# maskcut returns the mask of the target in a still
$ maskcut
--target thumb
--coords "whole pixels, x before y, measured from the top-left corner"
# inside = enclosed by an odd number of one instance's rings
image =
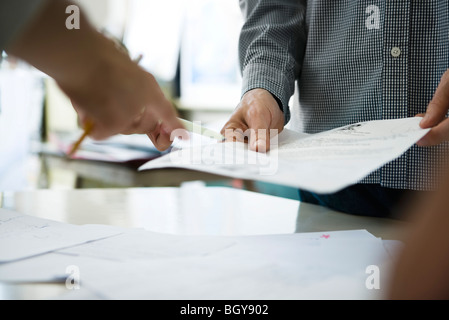
[[[249,144],[250,150],[261,152],[267,152],[270,148],[270,127],[272,122],[270,117],[255,117],[250,120],[249,127],[247,135],[249,135]]]
[[[435,126],[443,120],[449,108],[449,71],[446,71],[443,75],[431,101],[430,101],[423,119],[421,120],[420,125],[423,128],[427,128]]]

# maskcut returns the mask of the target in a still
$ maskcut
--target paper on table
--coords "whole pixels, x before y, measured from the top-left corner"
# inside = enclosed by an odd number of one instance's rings
[[[204,256],[218,252],[236,244],[234,239],[224,237],[204,236],[182,236],[167,234],[157,233],[140,229],[130,229],[117,236],[61,250],[58,252],[74,255],[88,256],[105,259],[120,261],[151,259],[164,259],[164,258]]]
[[[130,229],[117,236],[72,247],[65,249],[59,250],[58,253],[74,255],[94,257],[98,259],[103,259],[119,261],[126,261],[152,259],[150,260],[160,259],[190,257],[203,257],[216,254],[222,251],[226,251],[235,246],[251,246],[264,250],[274,242],[278,244],[282,242],[288,246],[291,242],[312,243],[318,240],[339,239],[376,239],[374,236],[365,230],[338,231],[328,232],[317,232],[274,235],[240,236],[197,236],[164,234],[138,229]]]
[[[177,258],[168,260],[144,261],[136,261],[131,264],[114,264],[106,269],[97,269],[86,270],[83,274],[83,286],[109,299],[213,299],[221,300],[254,299],[368,299],[379,298],[382,294],[383,290],[371,290],[365,285],[369,275],[366,271],[369,266],[378,266],[380,276],[379,283],[381,289],[385,287],[391,259],[384,249],[380,239],[338,239],[301,243],[301,241],[278,241],[274,240],[268,248],[250,246],[235,246],[216,254],[201,258]]]
[[[146,135],[136,134],[131,135],[116,135],[104,140],[98,141],[91,139],[88,137],[84,140],[77,152],[72,157],[72,159],[77,159],[118,163],[129,163],[134,162],[143,163],[147,161],[158,157],[166,153],[157,150]],[[64,155],[70,151],[74,142],[74,138],[78,138],[78,135],[51,134],[49,138],[49,143],[38,145],[38,151],[47,154],[53,154],[57,156]]]
[[[126,261],[111,260],[112,252],[106,257],[96,251],[88,244],[79,245],[87,250],[76,255],[58,252],[50,253],[0,265],[0,280],[13,282],[54,281],[65,282],[69,276],[68,267],[77,267],[82,287],[105,299],[300,299],[368,299],[377,298],[382,295],[383,290],[369,290],[366,286],[366,280],[369,275],[366,271],[368,266],[378,266],[380,275],[380,288],[384,289],[392,259],[384,248],[383,241],[370,234],[365,230],[322,232],[280,235],[217,237],[217,240],[231,240],[235,244],[224,249],[213,250],[207,255],[181,255],[177,257],[176,251],[180,252],[186,248],[177,243],[173,243],[172,253],[162,258],[155,258],[147,254],[156,247],[149,243],[147,253],[135,259],[130,259],[125,251],[127,246],[117,247],[116,258],[126,257]],[[180,236],[179,240],[190,238],[191,252],[198,248],[203,248],[204,237],[192,237]],[[129,244],[134,243],[140,239],[128,238]],[[95,245],[109,239],[105,239],[91,243]],[[215,237],[208,237],[210,242]]]
[[[170,167],[175,167],[207,172],[230,177],[253,180],[257,180],[299,188],[319,193],[330,193],[338,191],[361,180],[375,170],[398,157],[402,154],[427,133],[431,129],[422,129],[419,125],[421,118],[417,117],[399,119],[370,121],[353,124],[317,134],[309,135],[302,134],[286,129],[279,134],[277,143],[272,139],[271,150],[266,154],[250,151],[245,143],[231,142],[195,146],[172,152],[160,158],[147,162],[138,169],[145,170]]]
[[[97,225],[81,226],[66,224],[55,221],[28,216],[10,210],[0,209],[0,241],[2,245],[0,247],[0,263],[11,261],[28,257],[87,242],[104,238],[118,234],[117,231],[106,226]]]
[[[87,243],[46,254],[7,263],[0,264],[0,281],[9,282],[49,282],[65,280],[67,276],[66,270],[68,266],[77,266],[83,273],[91,269],[105,270],[120,266],[116,263],[124,263],[131,265],[136,262],[186,258],[198,258],[198,263],[201,264],[202,258],[222,252],[234,247],[231,251],[237,254],[229,259],[243,261],[251,255],[264,256],[268,248],[282,247],[291,248],[297,244],[303,245],[314,246],[320,241],[330,241],[348,239],[352,241],[367,240],[377,240],[374,236],[365,230],[336,231],[328,232],[315,232],[275,235],[237,236],[191,236],[163,234],[137,229],[115,228],[123,233],[116,236]]]
[[[67,254],[63,254],[55,251],[19,260],[0,264],[0,282],[17,283],[25,283],[64,282],[75,268],[83,272],[87,270],[99,268],[103,269],[120,262],[103,259],[99,259],[88,256],[79,256]]]

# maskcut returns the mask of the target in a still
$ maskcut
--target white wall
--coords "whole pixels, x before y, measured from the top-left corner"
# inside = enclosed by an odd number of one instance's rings
[[[120,38],[122,37],[126,21],[129,0],[74,0],[76,2],[87,16],[94,26],[100,29],[104,28],[115,36]]]
[[[41,75],[28,69],[16,69],[14,70],[2,68],[0,72],[0,186],[0,191],[15,191],[30,188],[30,175],[34,174],[30,170],[30,159],[29,154],[32,140],[39,138],[41,124],[43,105],[43,85]]]

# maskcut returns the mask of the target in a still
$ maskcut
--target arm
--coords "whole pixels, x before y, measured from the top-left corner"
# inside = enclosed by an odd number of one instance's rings
[[[264,151],[269,149],[269,129],[282,130],[285,122],[289,119],[288,102],[294,91],[294,82],[299,72],[306,40],[305,29],[305,1],[289,0],[273,0],[269,1],[247,0],[240,0],[240,4],[245,20],[240,36],[239,48],[241,69],[243,78],[242,99],[231,118],[225,125],[221,132],[227,137],[235,130],[240,130],[244,132],[251,128],[254,133],[249,136],[250,149]],[[260,129],[265,129],[265,133],[258,134]]]
[[[81,13],[80,29],[68,30],[64,24],[68,15],[64,11],[71,2],[59,0],[48,0],[27,23],[23,29],[6,47],[7,52],[24,60],[55,79],[58,84],[71,100],[75,108],[82,118],[90,118],[95,124],[91,137],[101,139],[117,133],[147,133],[158,149],[166,149],[170,144],[170,132],[177,128],[182,128],[170,103],[164,96],[153,76],[136,65],[126,54],[116,47],[115,43],[96,31]]]
[[[405,246],[399,255],[393,273],[387,298],[392,299],[449,299],[449,293],[449,212],[448,200],[449,190],[449,175],[446,174],[444,182],[441,187],[436,193],[428,194],[428,198],[419,199],[418,205],[410,205],[413,209],[414,219],[411,223],[411,228],[404,242]]]

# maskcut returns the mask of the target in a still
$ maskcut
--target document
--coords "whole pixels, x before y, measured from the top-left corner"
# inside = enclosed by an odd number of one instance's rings
[[[174,258],[167,260],[137,260],[131,263],[112,264],[105,268],[94,268],[84,271],[82,276],[83,286],[106,299],[198,299],[202,300],[213,299],[221,300],[307,299],[374,299],[381,298],[386,287],[392,259],[385,250],[380,239],[366,239],[348,238],[334,239],[330,237],[317,240],[272,236],[266,241],[259,242],[260,236],[253,243],[240,242],[236,245],[212,255],[201,257]]]
[[[71,247],[58,252],[72,255],[87,256],[109,260],[122,261],[152,259],[160,259],[180,257],[201,257],[218,252],[234,245],[236,241],[231,238],[208,236],[193,236],[165,234],[153,232],[141,229],[130,229],[114,237],[92,242],[79,246]]]
[[[0,263],[0,282],[11,283],[64,283],[71,273],[76,269],[84,272],[89,270],[93,270],[97,268],[104,269],[110,268],[114,263],[121,263],[111,260],[94,258],[90,256],[82,256],[60,253],[56,251],[55,251],[5,263]]]
[[[119,234],[115,229],[108,226],[92,225],[80,226],[62,223],[55,221],[24,215],[11,210],[0,209],[0,263],[4,263],[37,255],[87,242],[104,238]]]
[[[158,157],[167,152],[158,151],[149,139],[147,135],[139,134],[131,135],[116,135],[104,140],[98,141],[91,139],[88,137],[84,140],[80,147],[72,157],[74,159],[97,161],[135,165],[136,164],[140,165],[150,160]],[[54,155],[59,157],[64,156],[69,152],[79,135],[69,134],[51,134],[49,138],[50,142],[37,146],[36,151],[49,155]]]
[[[123,229],[124,233],[117,236],[103,239],[13,262],[0,264],[0,282],[65,282],[75,279],[86,289],[100,299],[224,299],[229,300],[246,299],[374,299],[382,297],[393,257],[385,249],[383,241],[364,230],[352,230],[271,235],[237,236],[188,236],[166,235],[135,229]],[[368,283],[373,267],[379,277],[372,282],[378,289],[373,290]],[[70,290],[62,298],[71,299]],[[71,292],[76,295],[76,289]]]
[[[307,190],[318,193],[333,193],[358,182],[377,169],[400,156],[406,151],[431,129],[421,129],[419,125],[421,118],[417,117],[388,120],[380,120],[357,123],[320,133],[308,135],[285,129],[271,140],[271,150],[266,153],[255,152],[248,149],[247,144],[240,142],[230,142],[195,145],[177,150],[142,165],[138,170],[147,170],[171,167],[195,170],[236,178],[268,182]]]
[[[0,281],[9,282],[47,282],[64,281],[67,277],[67,267],[75,266],[84,273],[94,269],[105,270],[119,268],[124,264],[131,267],[136,263],[164,260],[166,264],[171,264],[171,259],[197,259],[199,265],[206,256],[213,256],[225,251],[233,252],[237,255],[230,259],[244,260],[249,258],[250,254],[264,256],[266,250],[277,247],[284,250],[297,244],[315,247],[319,241],[331,241],[345,239],[356,240],[377,240],[374,236],[365,230],[297,233],[291,234],[243,236],[198,236],[163,234],[149,231],[142,229],[110,227],[110,229],[117,231],[118,235],[78,245],[25,259],[0,264]]]

